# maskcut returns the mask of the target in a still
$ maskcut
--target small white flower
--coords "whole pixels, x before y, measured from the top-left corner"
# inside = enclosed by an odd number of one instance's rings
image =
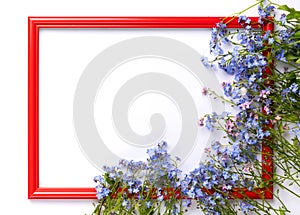
[[[244,87],[243,86],[240,90],[242,96],[246,95],[247,91],[248,90]]]
[[[280,120],[281,118],[281,117],[277,115],[275,118],[275,120]]]

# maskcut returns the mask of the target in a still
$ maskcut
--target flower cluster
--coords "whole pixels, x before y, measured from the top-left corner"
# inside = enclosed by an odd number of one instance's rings
[[[178,169],[177,164],[179,158],[173,159],[167,151],[167,142],[160,142],[157,147],[147,150],[148,157],[147,162],[137,161],[120,160],[119,165],[110,167],[104,166],[105,174],[102,176],[97,176],[93,179],[97,182],[96,190],[99,203],[95,209],[94,214],[153,214],[164,209],[164,214],[170,214],[175,215],[184,213],[183,202],[180,198],[180,180],[181,170]]]
[[[238,108],[237,114],[224,113],[219,115],[215,113],[206,116],[204,125],[211,130],[216,129],[224,131],[228,140],[220,153],[218,153],[221,144],[217,143],[215,152],[211,157],[221,168],[217,171],[209,172],[210,177],[216,173],[219,183],[223,180],[221,170],[227,168],[222,163],[219,154],[230,160],[231,167],[243,166],[245,171],[248,165],[254,165],[256,170],[261,171],[257,156],[263,144],[273,150],[275,154],[269,154],[273,159],[276,168],[281,169],[285,174],[276,173],[276,178],[272,178],[272,174],[268,175],[270,181],[262,184],[256,172],[250,173],[253,184],[260,187],[269,183],[276,184],[281,188],[292,191],[282,184],[287,181],[300,187],[299,178],[300,167],[299,156],[299,134],[298,130],[300,119],[300,99],[299,95],[300,73],[300,53],[299,49],[300,39],[299,34],[300,12],[285,5],[281,6],[271,3],[264,5],[264,1],[258,1],[258,11],[259,17],[257,21],[261,28],[253,28],[252,25],[257,23],[246,16],[242,15],[237,18],[244,30],[230,30],[226,28],[227,23],[222,22],[214,28],[211,35],[210,49],[215,58],[206,65],[217,64],[220,69],[234,77],[233,81],[222,84],[225,97],[219,96],[224,102],[228,102],[233,106]],[[221,205],[227,202],[218,202],[215,207],[207,203],[203,203],[205,210],[213,214],[218,214],[227,210]],[[243,207],[242,211],[255,210],[262,211],[262,206],[255,200],[247,199],[247,203],[240,203]],[[281,14],[278,21],[275,15],[276,5],[280,9],[290,14]],[[279,210],[266,202],[268,209],[267,215],[272,211],[277,214]],[[264,30],[263,25],[275,25],[274,30]],[[241,185],[248,180],[243,176],[239,176]],[[288,211],[282,201],[281,210]],[[213,189],[215,195],[223,190]],[[280,199],[274,191],[274,197]],[[213,180],[209,185],[214,187]],[[298,194],[292,192],[296,196],[300,198]],[[235,153],[227,153],[231,150]],[[245,209],[245,205],[251,206]]]
[[[225,147],[217,141],[208,152],[210,159],[200,163],[198,167],[185,175],[181,175],[182,171],[178,169],[177,164],[180,160],[179,158],[172,159],[171,155],[167,152],[167,146],[166,142],[161,142],[154,148],[147,150],[148,157],[147,162],[137,161],[120,160],[119,165],[110,167],[104,167],[105,171],[104,175],[98,175],[93,179],[97,184],[96,189],[99,202],[92,214],[151,214],[160,213],[173,215],[180,214],[184,214],[192,204],[192,200],[196,200],[200,208],[210,214],[221,214],[223,208],[233,204],[228,200],[232,197],[231,192],[239,187],[243,187],[250,191],[252,190],[254,184],[249,177],[245,178],[242,173],[237,171],[233,167],[241,166],[248,167],[248,173],[253,170],[249,171],[251,164],[247,158],[248,156],[243,155],[239,144],[232,147]],[[235,205],[243,211],[248,211],[252,210],[252,206],[244,200]]]
[[[109,167],[104,167],[105,174],[95,177],[97,196],[99,202],[96,206],[93,214],[141,214],[145,215],[162,214],[184,214],[191,205],[196,203],[198,208],[208,215],[237,214],[247,214],[251,212],[258,214],[284,214],[289,211],[284,204],[277,192],[273,192],[269,185],[276,185],[281,189],[286,189],[300,199],[300,195],[294,192],[286,186],[286,181],[300,188],[299,174],[300,170],[300,54],[300,12],[285,5],[280,6],[269,1],[259,0],[254,6],[258,6],[259,19],[255,20],[241,14],[235,18],[243,28],[238,30],[227,29],[227,24],[234,19],[225,19],[216,25],[211,34],[210,50],[215,59],[209,62],[207,57],[202,59],[202,63],[212,69],[215,65],[226,73],[234,76],[233,81],[222,83],[224,97],[220,96],[206,88],[203,89],[202,95],[212,94],[233,106],[236,110],[234,114],[229,112],[208,114],[199,120],[199,126],[204,126],[212,132],[219,130],[223,131],[223,138],[212,143],[210,148],[206,148],[207,158],[186,175],[178,167],[179,158],[172,158],[168,152],[166,142],[159,143],[157,147],[147,150],[148,157],[147,161],[135,161],[121,160],[117,166]],[[279,200],[280,205],[277,209],[269,201],[260,201],[250,198],[249,191],[258,198],[265,198],[265,192],[271,192],[273,196]],[[282,170],[272,174],[272,159],[275,168]],[[276,15],[276,8],[285,12],[278,17]],[[265,30],[264,25],[276,26],[272,28]]]

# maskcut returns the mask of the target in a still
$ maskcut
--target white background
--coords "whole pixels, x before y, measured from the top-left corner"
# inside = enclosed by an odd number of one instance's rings
[[[92,206],[90,200],[27,200],[27,33],[27,17],[30,16],[225,16],[245,8],[245,7],[254,3],[254,0],[246,0],[242,1],[232,0],[212,0],[208,1],[196,0],[188,0],[184,1],[174,0],[154,0],[150,1],[138,0],[121,0],[103,1],[99,0],[92,1],[88,0],[84,1],[73,0],[61,1],[63,0],[41,1],[28,0],[26,1],[17,0],[13,1],[1,1],[0,6],[1,27],[0,36],[0,70],[1,74],[0,87],[2,105],[0,107],[0,135],[0,141],[2,148],[0,151],[1,175],[0,180],[0,214],[41,214],[45,215],[50,214],[68,214],[77,215],[91,212]],[[299,200],[294,199],[288,195],[282,194],[282,198],[285,199],[293,214],[297,214],[297,209],[299,209]],[[300,4],[299,0],[282,1],[300,9]],[[249,11],[248,15],[256,15],[254,11]]]
[[[99,172],[84,156],[80,149],[73,125],[73,101],[76,88],[81,75],[86,66],[97,54],[113,44],[131,38],[146,36],[159,36],[177,40],[204,55],[209,56],[209,49],[210,29],[194,30],[124,30],[107,30],[78,30],[44,29],[40,31],[39,46],[40,65],[39,70],[39,93],[40,98],[39,139],[40,187],[91,187],[95,185],[92,179]],[[166,129],[164,134],[152,143],[143,138],[142,142],[132,144],[145,144],[139,147],[131,145],[119,136],[113,125],[111,108],[117,92],[122,85],[138,75],[150,73],[165,74],[177,80],[192,97],[193,104],[187,101],[182,105],[194,105],[198,113],[185,129],[193,136],[192,132],[196,131],[196,137],[191,143],[188,152],[183,155],[174,154],[174,156],[180,156],[183,161],[180,167],[183,171],[188,172],[195,168],[205,147],[213,140],[208,140],[210,133],[207,129],[198,127],[197,122],[199,118],[212,111],[212,105],[208,97],[201,94],[203,86],[214,90],[216,85],[222,93],[220,81],[211,79],[214,73],[203,66],[196,72],[202,74],[198,77],[177,64],[161,58],[143,57],[138,59],[134,58],[112,70],[102,82],[99,87],[94,106],[94,116],[98,132],[104,144],[100,144],[99,156],[102,156],[101,151],[102,147],[108,147],[111,152],[122,158],[138,160],[146,158],[146,148],[154,147],[160,139],[168,142],[168,150],[172,151],[176,145],[181,144],[183,148],[187,143],[178,143],[179,138],[182,131],[181,124],[182,117],[188,117],[181,114],[177,102],[161,94],[151,92],[141,95],[137,94],[135,98],[130,98],[131,104],[128,110],[129,122],[134,132],[142,135],[151,132],[149,120],[153,113],[160,113],[166,119]],[[108,158],[102,163],[97,163],[98,168],[108,164]],[[223,75],[218,78],[225,78],[223,72],[217,72]],[[216,106],[220,107],[221,103],[217,102]],[[197,62],[201,65],[200,59]]]

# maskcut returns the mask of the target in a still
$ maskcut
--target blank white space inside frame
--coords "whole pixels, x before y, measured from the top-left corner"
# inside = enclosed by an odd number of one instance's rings
[[[122,41],[146,36],[151,37],[161,37],[177,41],[198,52],[199,56],[209,54],[210,29],[162,29],[158,30],[148,29],[40,29],[40,35],[39,54],[40,58],[39,71],[39,102],[40,108],[39,141],[40,187],[94,187],[93,177],[101,172],[94,166],[84,154],[80,146],[74,126],[73,113],[73,107],[75,91],[82,74],[91,61],[101,52]],[[159,56],[139,56],[117,64],[101,81],[94,102],[94,120],[99,135],[103,141],[102,147],[106,147],[117,157],[136,160],[145,160],[147,147],[154,147],[157,141],[164,140],[168,142],[169,150],[172,151],[178,143],[182,130],[183,113],[173,96],[154,88],[146,92],[140,93],[130,99],[130,103],[126,109],[128,124],[133,132],[141,136],[149,134],[152,130],[150,119],[155,114],[161,114],[165,121],[165,130],[152,142],[147,142],[147,138],[137,144],[123,137],[113,121],[113,113],[112,108],[116,96],[121,87],[136,77],[147,74],[170,78],[180,84],[192,98],[194,104],[185,104],[194,106],[197,111],[195,119],[191,123],[191,128],[197,126],[198,119],[206,113],[210,113],[213,109],[211,100],[207,97],[203,96],[201,92],[203,87],[219,86],[222,81],[231,78],[220,72],[203,69],[203,74],[212,73],[215,79],[210,80],[212,76],[204,75],[197,77],[181,63]],[[211,134],[204,128],[197,127],[197,132],[194,143],[185,145],[189,148],[184,155],[181,168],[187,172],[197,166],[206,148],[211,140]],[[99,156],[104,156],[101,151],[97,152]],[[106,165],[102,163],[97,166]]]

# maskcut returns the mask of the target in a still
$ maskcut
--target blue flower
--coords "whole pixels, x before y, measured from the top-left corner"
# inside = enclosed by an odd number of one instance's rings
[[[145,203],[147,208],[150,208],[152,204],[150,201],[148,201]]]
[[[274,42],[274,38],[269,38],[268,41],[269,44],[273,44]]]
[[[223,175],[224,179],[228,179],[230,176],[229,172],[225,171],[224,170]]]
[[[251,19],[244,15],[243,15],[239,17],[238,20],[239,23],[242,24],[247,23],[245,24],[250,24],[251,23]]]
[[[201,60],[202,64],[206,67],[213,67],[213,66],[209,61],[207,57],[202,57]]]
[[[183,199],[182,201],[182,205],[185,207],[190,207],[191,205],[191,200],[189,199]]]
[[[196,197],[198,198],[202,198],[204,195],[203,191],[199,188],[198,187],[195,191]]]
[[[210,205],[215,206],[216,204],[215,200],[211,198],[209,202]]]
[[[268,40],[271,33],[271,31],[269,30],[267,30],[262,37],[264,41],[267,41]]]
[[[298,89],[298,84],[297,83],[293,83],[289,88],[293,93],[297,93]]]
[[[231,177],[233,182],[237,181],[239,178],[238,174],[232,174],[232,176]]]
[[[214,118],[209,115],[208,115],[205,122],[205,125],[208,130],[213,131],[214,129],[213,130],[214,126],[215,121],[216,122]]]
[[[99,175],[97,176],[95,176],[94,179],[95,182],[104,183],[105,182],[103,177]]]
[[[96,193],[97,191],[96,195],[99,200],[105,198],[103,197],[107,197],[111,191],[108,189],[104,187],[100,186],[96,186]]]
[[[203,186],[208,189],[211,189],[212,187],[212,185],[210,181],[206,180],[203,182]]]
[[[258,139],[263,139],[264,135],[264,133],[262,129],[258,129],[257,132],[257,134],[256,135]]]
[[[279,32],[278,39],[282,40],[283,43],[288,43],[293,41],[291,40],[293,35],[294,35],[294,32],[290,29],[286,29],[288,30],[282,29],[284,30],[280,30]]]
[[[280,22],[283,24],[287,23],[286,22],[286,14],[281,14],[280,18]]]
[[[218,44],[216,44],[213,50],[213,54],[216,55],[220,55],[224,53],[224,52],[220,45]]]
[[[138,188],[134,188],[133,191],[133,193],[138,193],[139,191],[139,189]]]
[[[240,202],[240,207],[245,214],[248,214],[250,209],[251,210],[254,208],[253,205],[250,204],[245,202]]]
[[[172,215],[178,215],[180,211],[179,211],[178,207],[174,204],[172,208]]]
[[[124,207],[126,207],[128,205],[128,201],[127,200],[123,200],[122,205]]]
[[[232,85],[229,83],[225,83],[224,90],[224,94],[228,97],[230,97],[232,94]]]
[[[267,12],[262,8],[259,6],[258,7],[258,12],[261,17],[266,17],[267,16]]]
[[[195,196],[195,194],[193,190],[195,188],[191,187],[193,188],[189,189],[187,193],[189,199],[190,198],[194,198]]]
[[[260,18],[266,18],[271,15],[272,12],[274,11],[275,7],[271,5],[269,5],[265,8],[264,9],[259,6],[258,9],[258,11]]]
[[[163,201],[164,200],[164,196],[161,194],[159,194],[157,199],[160,201]]]
[[[287,61],[285,57],[285,50],[283,49],[281,49],[275,56],[276,59],[284,62],[288,62]]]
[[[213,150],[217,152],[219,152],[221,147],[221,145],[219,141],[215,141],[212,145]]]
[[[296,103],[298,101],[292,97],[290,97],[290,100],[294,103]]]

